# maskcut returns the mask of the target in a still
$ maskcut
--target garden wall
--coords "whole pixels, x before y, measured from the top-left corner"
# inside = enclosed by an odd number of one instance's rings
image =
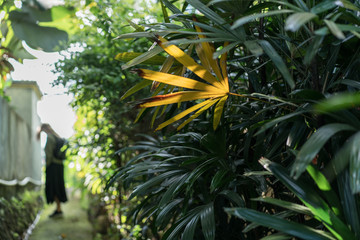
[[[41,94],[36,83],[29,81],[15,81],[9,89],[5,92],[12,100],[9,102],[0,97],[0,184],[0,197],[9,196],[13,196],[18,190],[24,186],[32,186],[41,185],[41,172],[42,168],[41,155],[41,144],[36,138],[36,134],[37,128],[40,124],[40,120],[37,113],[37,101],[41,98]]]

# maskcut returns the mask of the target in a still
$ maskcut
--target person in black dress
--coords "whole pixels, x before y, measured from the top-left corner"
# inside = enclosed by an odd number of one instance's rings
[[[57,159],[54,155],[54,151],[56,144],[56,138],[61,138],[52,128],[49,124],[42,124],[38,132],[38,139],[40,139],[40,133],[44,131],[47,135],[47,139],[45,147],[46,165],[46,169],[45,176],[46,174],[45,187],[45,192],[47,203],[50,204],[54,202],[56,203],[56,209],[50,217],[62,216],[63,213],[61,207],[61,203],[67,202],[67,197],[65,188],[64,177],[64,171],[63,160]]]

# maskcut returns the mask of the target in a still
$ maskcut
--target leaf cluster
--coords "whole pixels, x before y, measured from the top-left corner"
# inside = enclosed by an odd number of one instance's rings
[[[184,167],[189,152],[173,154],[184,143],[178,139],[168,148],[160,148],[155,144],[145,143],[133,145],[139,152],[111,181],[121,181],[127,187],[130,182],[136,186],[130,197],[141,197],[141,202],[136,209],[138,219],[147,218],[154,231],[165,230],[163,238],[202,239],[224,239],[221,215],[211,213],[211,225],[204,226],[203,212],[213,212],[207,208],[210,201],[216,212],[223,212],[230,202],[222,202],[220,208],[215,207],[218,198],[214,195],[214,182],[222,182],[220,192],[230,190],[243,202],[244,207],[227,210],[232,215],[255,223],[236,222],[243,232],[230,239],[286,239],[292,236],[307,239],[356,239],[358,235],[358,198],[358,162],[359,102],[357,93],[359,88],[359,7],[357,1],[231,1],[245,8],[229,8],[230,1],[207,1],[188,0],[180,7],[166,0],[161,0],[164,22],[137,26],[137,32],[120,35],[117,39],[136,38],[146,38],[154,41],[168,53],[187,68],[180,73],[167,69],[169,82],[164,82],[162,74],[141,70],[142,76],[153,81],[190,88],[181,76],[209,85],[205,76],[199,76],[190,61],[181,62],[182,55],[167,51],[157,39],[167,39],[166,46],[177,46],[189,56],[205,65],[201,56],[205,48],[200,51],[193,50],[205,42],[213,46],[212,61],[220,61],[219,56],[227,54],[227,69],[229,80],[229,92],[239,94],[228,98],[219,126],[225,137],[217,139],[211,150],[223,153],[221,160],[212,161],[206,151],[198,156],[191,156],[196,164],[190,170]],[[214,114],[207,112],[184,128],[181,133],[204,136],[211,135],[210,126]],[[178,99],[165,112],[164,123],[174,124],[173,117],[185,111],[196,111],[195,106],[201,102],[183,103]],[[149,60],[161,52],[160,48],[156,47],[131,60],[124,69]],[[151,108],[155,98],[161,101],[174,90],[165,85],[162,92],[156,92],[144,102]],[[263,172],[257,162],[263,156],[275,163],[261,162],[271,171]],[[356,209],[352,212],[338,206],[343,200]],[[242,182],[252,181],[257,187],[242,189]],[[172,128],[168,128],[169,137],[161,141],[169,142],[173,135]],[[260,195],[269,197],[255,202],[250,199]],[[142,83],[136,87],[136,91],[150,85]],[[170,226],[159,226],[159,217]],[[195,144],[188,140],[200,152],[204,146]],[[162,215],[161,208],[170,211]],[[160,73],[168,64],[165,60]],[[284,212],[280,205],[288,206]],[[216,70],[212,69],[213,76],[217,76]],[[173,199],[163,197],[171,194]],[[154,117],[159,112],[154,109]],[[189,184],[194,191],[189,191]],[[277,205],[269,207],[268,203]],[[175,188],[183,185],[183,189]]]

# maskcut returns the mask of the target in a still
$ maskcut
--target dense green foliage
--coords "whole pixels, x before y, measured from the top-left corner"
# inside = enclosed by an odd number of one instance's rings
[[[83,51],[58,66],[66,73],[59,81],[69,86],[76,99],[74,104],[79,114],[77,142],[79,153],[75,158],[84,159],[92,166],[96,179],[111,176],[107,189],[122,199],[121,191],[129,197],[126,202],[120,201],[128,220],[143,227],[143,235],[136,238],[176,239],[289,239],[293,236],[304,239],[358,239],[360,234],[358,200],[359,184],[359,108],[360,22],[358,1],[240,1],[211,1],[189,0],[172,2],[160,0],[164,21],[143,23],[132,20],[131,25],[137,30],[132,33],[119,31],[126,23],[102,10],[100,2],[95,13],[96,19],[86,32],[96,31],[100,34],[88,35]],[[124,102],[119,102],[120,96],[140,79],[122,69],[113,58],[122,59],[118,53],[135,52],[138,57],[122,68],[159,61],[154,55],[167,56],[157,46],[147,51],[152,41],[156,42],[157,36],[162,36],[185,51],[197,61],[200,55],[196,49],[204,40],[214,45],[214,60],[226,51],[230,91],[242,96],[230,96],[224,107],[224,114],[216,131],[212,130],[213,110],[202,114],[177,134],[171,125],[160,132],[145,136],[134,144],[134,134],[148,132],[142,128],[129,128],[135,117]],[[199,102],[194,101],[148,111],[140,122],[150,125],[146,119],[154,118],[164,121]],[[143,91],[130,90],[137,100],[144,97],[146,84],[142,83],[137,87]],[[168,93],[174,90],[161,85],[153,95]],[[193,73],[187,70],[184,76],[200,80]],[[174,67],[169,73],[183,74]],[[201,34],[195,31],[195,25],[203,29]]]
[[[0,199],[0,225],[2,230],[0,234],[1,239],[6,239],[10,240],[23,239],[28,235],[28,229],[34,221],[44,205],[43,200],[39,191],[30,191],[26,190],[11,197],[7,198],[3,196]]]
[[[151,130],[147,124],[134,124],[133,121],[137,114],[132,105],[119,100],[128,87],[136,83],[138,77],[122,70],[120,62],[115,59],[115,55],[119,52],[132,50],[144,52],[152,43],[145,40],[136,41],[137,45],[133,46],[131,41],[120,43],[113,40],[117,35],[129,32],[133,29],[125,26],[127,21],[122,21],[125,16],[144,17],[141,13],[132,9],[134,2],[119,5],[116,1],[100,1],[83,5],[77,1],[67,3],[75,6],[79,17],[76,21],[78,28],[71,37],[72,47],[68,52],[62,52],[66,57],[56,64],[56,72],[60,74],[54,84],[61,84],[67,87],[68,93],[74,96],[72,104],[77,116],[77,120],[74,127],[75,133],[70,141],[71,151],[68,162],[70,167],[68,173],[70,177],[68,184],[78,187],[87,188],[91,194],[97,194],[100,202],[96,202],[92,204],[106,204],[109,211],[109,218],[117,224],[121,225],[123,229],[122,234],[127,235],[132,231],[132,227],[124,224],[122,212],[126,204],[118,205],[123,202],[122,190],[116,185],[108,191],[104,191],[107,179],[128,160],[130,154],[116,155],[115,152],[136,140],[136,133],[147,133]],[[118,236],[117,225],[112,225],[113,230],[108,230]],[[146,1],[140,4],[145,9]]]

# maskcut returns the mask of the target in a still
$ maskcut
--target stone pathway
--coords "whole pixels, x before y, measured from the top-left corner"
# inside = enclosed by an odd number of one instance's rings
[[[39,222],[36,224],[35,228],[29,238],[29,240],[58,240],[62,239],[69,240],[92,240],[92,227],[88,220],[86,210],[81,207],[80,198],[77,196],[73,196],[69,193],[69,201],[61,206],[64,214],[62,218],[57,218],[55,219],[47,217],[55,210],[55,204],[50,205],[46,205],[44,210],[42,211]]]

